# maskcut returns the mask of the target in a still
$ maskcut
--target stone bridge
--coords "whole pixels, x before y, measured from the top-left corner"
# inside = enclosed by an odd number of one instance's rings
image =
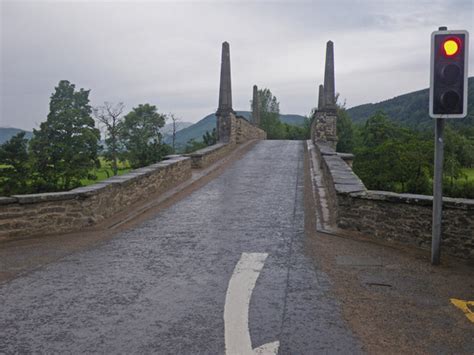
[[[0,197],[0,353],[278,354],[361,353],[474,353],[474,333],[471,303],[474,293],[471,262],[474,258],[474,201],[446,198],[444,208],[443,264],[437,268],[429,265],[431,197],[367,190],[351,168],[351,155],[337,153],[334,59],[333,42],[327,42],[325,73],[311,127],[310,141],[270,141],[259,125],[256,85],[253,89],[254,105],[250,121],[236,115],[232,106],[229,43],[223,43],[217,127],[219,143],[185,156],[170,156],[162,162],[89,186],[65,192]]]

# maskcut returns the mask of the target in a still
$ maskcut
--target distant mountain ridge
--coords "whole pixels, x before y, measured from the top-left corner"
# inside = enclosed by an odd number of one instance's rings
[[[424,129],[432,126],[432,120],[429,116],[428,112],[429,98],[429,89],[425,89],[401,95],[375,104],[371,103],[352,107],[346,111],[352,119],[354,123],[363,123],[378,111],[382,111],[389,116],[389,118],[398,123],[416,129]],[[450,119],[453,125],[460,127],[474,127],[474,77],[468,78],[468,114],[466,118],[462,119]]]

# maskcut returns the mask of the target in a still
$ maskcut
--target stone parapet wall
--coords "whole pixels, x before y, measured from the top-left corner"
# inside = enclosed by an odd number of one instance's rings
[[[186,155],[191,158],[192,162],[192,167],[196,169],[201,169],[206,168],[224,157],[234,148],[234,144],[224,143],[217,143],[217,144],[207,147]]]
[[[206,168],[226,156],[240,144],[251,140],[266,139],[266,133],[243,118],[231,114],[229,118],[231,129],[229,142],[216,144],[185,156],[174,155],[163,161],[146,167],[134,170],[126,174],[110,178],[92,185],[62,192],[0,197],[0,240],[44,234],[59,233],[74,231],[96,224],[110,217],[131,207],[135,204],[165,192],[192,177],[192,168],[202,169]]]
[[[251,140],[259,140],[266,139],[266,132],[258,127],[249,122],[244,118],[240,116],[236,116],[232,113],[226,118],[228,123],[230,131],[228,142],[220,142],[214,145],[207,147],[186,155],[192,159],[192,167],[198,169],[206,168],[215,162],[221,159],[231,151],[236,148],[236,145],[245,143]]]
[[[347,230],[360,232],[379,239],[389,240],[403,243],[426,249],[431,248],[432,196],[419,195],[367,190],[360,179],[356,176],[347,163],[332,148],[325,144],[316,143],[315,148],[316,154],[322,168],[324,178],[327,182],[331,210],[336,214],[335,219],[338,227]],[[442,251],[454,256],[474,261],[474,200],[449,198],[443,198]]]
[[[231,115],[231,139],[233,138],[234,142],[238,144],[244,143],[249,140],[253,140],[255,139],[260,140],[264,140],[267,136],[266,132],[248,121],[244,117]]]
[[[187,157],[174,156],[169,159],[146,167],[134,170],[124,175],[113,177],[90,186],[82,187],[65,192],[24,195],[18,195],[10,197],[0,197],[0,240],[15,237],[21,237],[40,234],[58,233],[72,231],[96,224],[128,208],[134,204],[156,194],[162,193],[176,186],[190,178],[192,174],[191,165],[191,159]]]

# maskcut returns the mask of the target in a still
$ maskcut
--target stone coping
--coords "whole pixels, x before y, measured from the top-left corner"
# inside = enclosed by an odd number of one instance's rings
[[[78,199],[82,199],[96,194],[114,185],[128,186],[140,178],[146,176],[150,175],[157,171],[179,163],[190,158],[182,156],[169,156],[168,159],[142,168],[136,169],[122,175],[109,178],[88,186],[79,187],[69,191],[42,193],[34,194],[14,195],[10,197],[0,197],[0,205],[4,205],[16,203],[23,204],[29,204],[41,202]]]
[[[323,143],[315,142],[317,147],[331,176],[337,194],[345,194],[355,198],[359,198],[369,200],[385,201],[391,203],[400,203],[421,205],[428,206],[432,206],[433,197],[429,195],[424,195],[383,191],[368,190],[360,179],[343,159],[341,155],[346,153],[336,153],[334,149]],[[442,206],[457,209],[470,210],[474,210],[474,199],[468,199],[444,197]]]
[[[336,152],[337,156],[341,157],[344,160],[353,160],[354,158],[354,154],[350,153],[344,153]]]
[[[432,206],[433,196],[416,194],[400,193],[385,191],[379,191],[369,190],[364,193],[351,193],[352,197],[370,200],[376,200],[394,203],[401,203],[421,205],[428,206]],[[449,197],[443,197],[443,207],[447,207],[457,209],[470,210],[474,210],[474,199],[453,198]]]
[[[326,155],[322,152],[322,157],[328,169],[335,187],[337,193],[346,193],[363,192],[367,190],[363,183],[359,178],[352,170],[349,166],[340,156],[336,155]]]
[[[227,143],[216,143],[216,144],[206,147],[191,153],[187,154],[185,154],[186,157],[197,158],[214,153],[214,152],[219,150],[227,146],[229,144]]]

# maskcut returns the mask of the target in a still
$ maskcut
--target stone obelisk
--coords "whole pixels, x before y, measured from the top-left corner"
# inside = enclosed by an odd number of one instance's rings
[[[321,83],[321,85],[319,85],[318,102],[318,110],[323,110],[324,108],[324,87]]]
[[[230,62],[230,50],[228,42],[223,42],[222,47],[220,82],[219,99],[219,105],[216,113],[217,119],[217,125],[218,141],[223,142],[228,142],[230,138],[230,130],[231,120],[230,115],[235,113],[232,107],[231,73]]]
[[[323,143],[329,145],[331,148],[336,149],[337,143],[337,130],[336,132],[337,115],[335,99],[335,86],[334,63],[334,50],[332,41],[328,41],[326,48],[326,58],[324,76],[324,85],[319,85],[318,108],[315,113],[315,114],[311,128],[311,139],[315,142]]]
[[[252,108],[252,121],[258,128],[260,125],[260,117],[259,113],[258,96],[258,89],[257,85],[254,85],[253,88]]]
[[[334,66],[334,49],[332,40],[327,42],[326,51],[325,73],[324,76],[324,104],[325,108],[331,110],[335,110],[335,89]]]

